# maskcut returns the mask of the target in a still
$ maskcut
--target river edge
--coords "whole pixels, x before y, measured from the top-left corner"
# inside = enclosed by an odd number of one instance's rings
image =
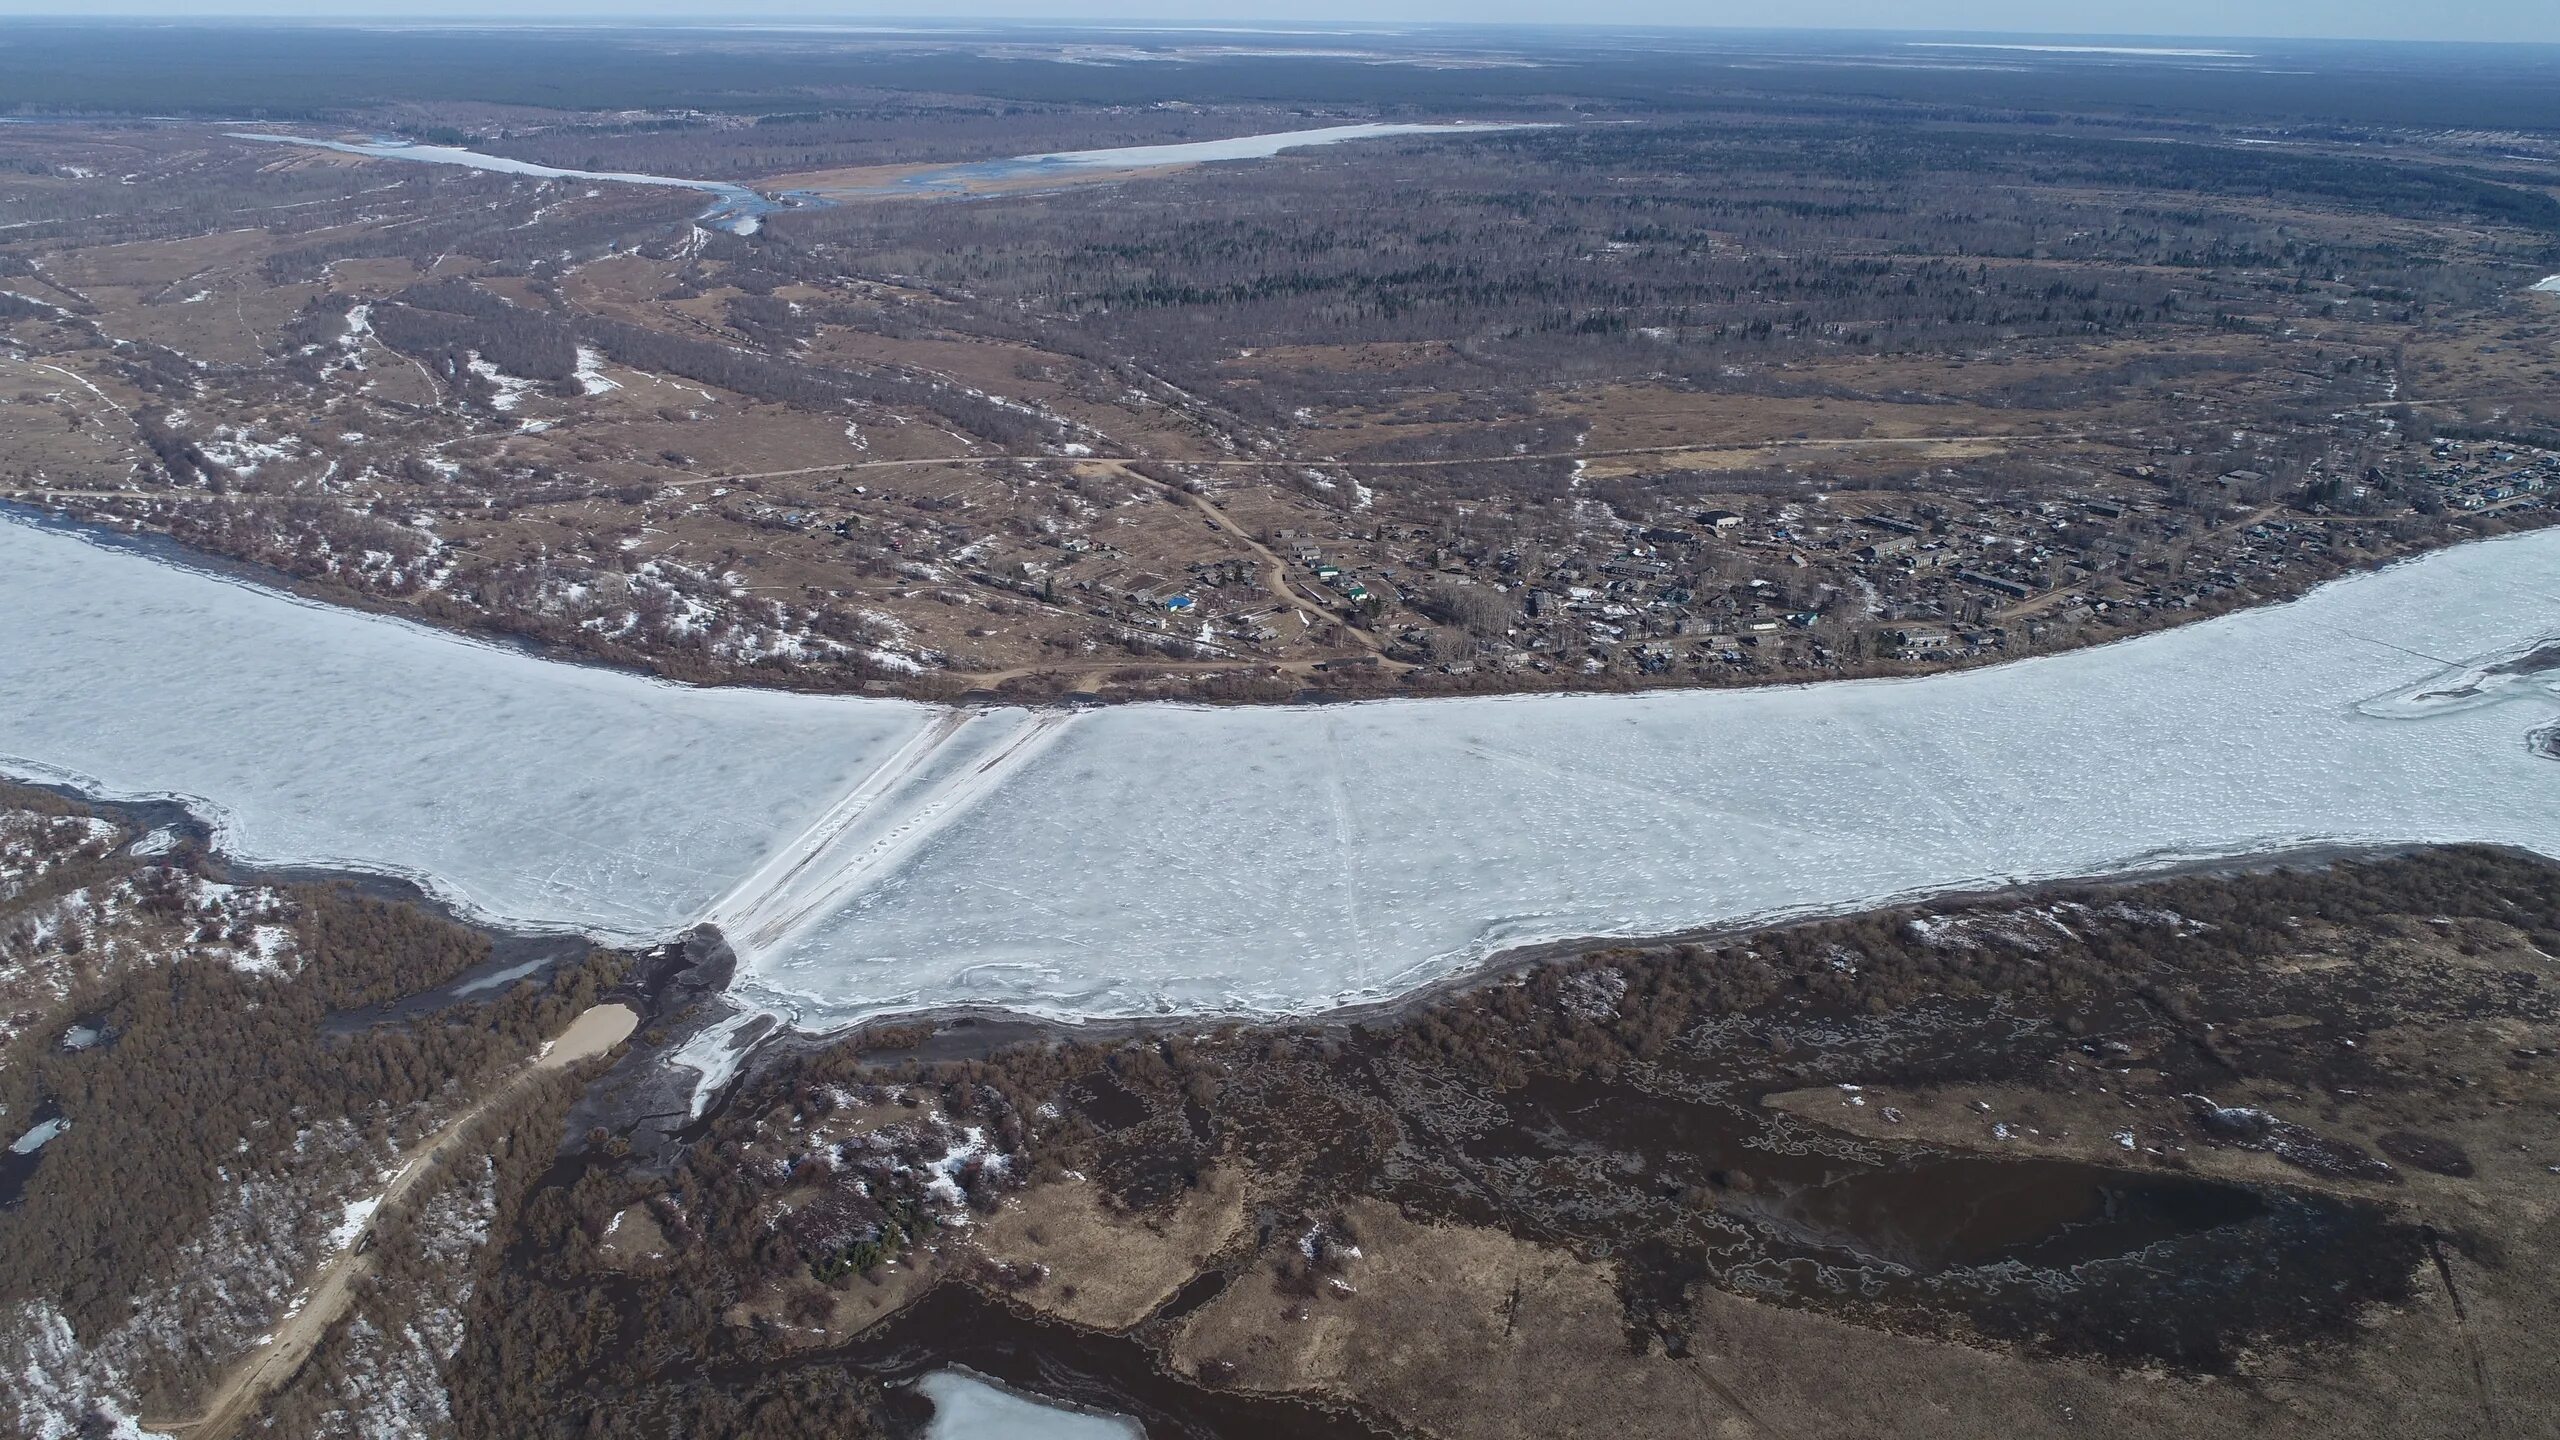
[[[1004,709],[1070,713],[1140,707],[1240,710],[1320,709],[1390,703],[1559,699],[1805,691],[1839,685],[1919,681],[2089,653],[2201,625],[2296,603],[2327,587],[2409,565],[2452,550],[2521,538],[2560,527],[2560,511],[2534,512],[2531,521],[2371,560],[2288,593],[2263,596],[2230,608],[2186,611],[2176,618],[2049,649],[2017,654],[1987,654],[1927,667],[1875,662],[1863,668],[1807,678],[1756,678],[1714,683],[1658,682],[1640,676],[1609,686],[1535,686],[1417,691],[1348,691],[1309,686],[1279,698],[1184,694],[1015,692],[968,688],[949,695],[909,689],[870,690],[825,683],[768,683],[761,679],[702,681],[680,678],[652,665],[602,657],[497,624],[467,627],[445,624],[361,591],[303,580],[255,562],[195,549],[162,531],[29,498],[46,490],[0,490],[0,523],[17,522],[311,606],[402,623],[428,635],[510,654],[695,691],[737,691],[905,705],[972,714]],[[1278,664],[1271,662],[1236,670],[1245,675]]]
[[[1071,1018],[993,1005],[945,1005],[881,1011],[832,1028],[802,1029],[794,1017],[733,995],[739,959],[716,927],[704,924],[656,946],[618,946],[572,930],[518,929],[456,907],[407,877],[354,869],[263,865],[237,860],[218,847],[211,826],[181,798],[116,799],[59,781],[11,781],[92,808],[143,835],[171,827],[188,836],[226,883],[347,886],[371,898],[416,906],[492,941],[491,958],[445,984],[379,1006],[330,1017],[333,1029],[401,1022],[448,1008],[492,987],[493,978],[532,979],[600,948],[629,956],[631,971],[597,1003],[630,1003],[641,1017],[630,1046],[652,1062],[633,1073],[618,1065],[610,1111],[626,1126],[656,1120],[667,1140],[700,1133],[748,1083],[778,1065],[886,1030],[929,1025],[930,1034],[910,1045],[861,1052],[867,1065],[975,1060],[1016,1045],[1111,1041],[1225,1029],[1338,1031],[1403,1021],[1448,1001],[1508,984],[1541,967],[1604,952],[1690,944],[1710,945],[1890,910],[1994,905],[2064,890],[2123,891],[2180,878],[2228,878],[2407,856],[2455,846],[2442,842],[2347,845],[2316,843],[2230,856],[2192,858],[2090,874],[1953,886],[1659,932],[1555,938],[1508,946],[1387,997],[1282,1014],[1233,1011]],[[716,1043],[728,1052],[720,1069],[704,1071],[683,1052]],[[2460,847],[2543,860],[2524,847],[2464,842]]]
[[[511,926],[455,905],[407,876],[364,869],[262,864],[237,858],[219,847],[214,825],[183,797],[111,798],[66,781],[15,776],[0,770],[0,778],[17,787],[47,794],[82,805],[132,830],[135,843],[156,831],[173,830],[203,855],[210,878],[226,884],[274,887],[340,887],[374,900],[414,907],[491,941],[490,958],[442,985],[377,1006],[331,1015],[331,1029],[352,1029],[415,1017],[491,990],[501,981],[539,978],[598,949],[618,949],[575,930]]]
[[[823,1044],[881,1023],[916,1023],[1026,1037],[1049,1033],[1095,1037],[1239,1025],[1349,1024],[1396,1014],[1550,960],[1610,947],[1673,943],[1728,936],[1886,908],[2010,894],[2057,885],[2132,883],[2184,873],[2227,873],[2355,856],[2406,853],[2429,842],[2390,837],[2371,845],[2296,844],[2231,854],[2167,856],[2100,870],[2049,875],[1968,877],[1951,885],[1741,915],[1706,926],[1672,931],[1587,932],[1516,941],[1472,955],[1453,951],[1385,979],[1383,995],[1318,997],[1303,1006],[1271,1010],[1209,1008],[1138,1014],[1063,1015],[1000,1005],[902,1005],[894,999],[841,1023],[804,1031],[800,998],[738,983],[739,959],[719,942],[718,978],[712,980],[707,953],[687,959],[688,990],[714,1005],[688,1005],[682,1040],[663,1057],[702,1076],[692,1097],[695,1116],[765,1047],[805,1037]],[[598,936],[571,927],[509,922],[447,895],[435,876],[320,860],[307,864],[256,864],[224,851],[220,805],[180,795],[118,795],[30,758],[11,770],[88,804],[163,807],[147,813],[190,815],[206,848],[240,873],[294,883],[342,880],[386,886],[377,894],[416,902],[486,935],[574,954],[592,943],[637,956],[688,948],[699,927],[691,919],[649,935]],[[202,557],[155,533],[131,534],[39,515],[26,524],[276,595],[254,567]],[[537,953],[518,949],[456,981],[460,994],[496,980]],[[422,633],[521,657],[535,656],[525,646],[486,642],[409,619]],[[401,1014],[421,1014],[460,995],[453,986],[399,1003]],[[279,597],[319,612],[328,603],[284,591]],[[1773,688],[1806,690],[1836,682],[1797,682]],[[944,707],[944,714],[978,714],[971,707]],[[751,692],[759,687],[688,687]],[[873,699],[875,705],[900,706],[910,702]],[[2416,564],[2425,554],[2390,563]]]
[[[697,1069],[691,1112],[678,1131],[687,1138],[704,1133],[738,1095],[771,1070],[883,1031],[929,1025],[930,1033],[909,1045],[857,1050],[868,1068],[981,1060],[1016,1046],[1112,1042],[1157,1035],[1194,1035],[1226,1029],[1336,1033],[1406,1021],[1448,1002],[1513,983],[1539,968],[1609,952],[1690,944],[1713,945],[1893,910],[1990,906],[2065,891],[2120,892],[2182,878],[2230,879],[2297,869],[2326,869],[2341,863],[2390,860],[2447,848],[2477,849],[2544,862],[2548,858],[2519,846],[2464,842],[2410,842],[2372,845],[2310,844],[2226,857],[2204,857],[2093,874],[1951,887],[1641,935],[1593,935],[1513,945],[1388,997],[1286,1014],[1214,1012],[1073,1019],[997,1006],[930,1006],[873,1014],[834,1028],[809,1030],[770,1007],[744,1004],[724,989],[704,1008],[721,1012],[686,1023],[684,1038],[665,1045],[660,1056],[668,1069]],[[682,1051],[725,1041],[727,1052],[717,1070],[703,1070]]]

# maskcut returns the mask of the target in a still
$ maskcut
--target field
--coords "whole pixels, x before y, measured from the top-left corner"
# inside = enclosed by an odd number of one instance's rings
[[[801,1403],[820,1374],[887,1384],[954,1362],[1176,1434],[1979,1434],[1986,1419],[2026,1434],[2328,1433],[2355,1422],[2413,1435],[2538,1434],[2550,1263],[2532,1237],[2550,1214],[2551,878],[2545,863],[2471,850],[2274,873],[2039,892],[1660,947],[1600,951],[1357,1024],[1097,1038],[908,1025],[773,1059],[683,1148],[589,1158],[528,1208],[517,1254],[543,1257],[488,1281],[456,1399],[489,1428],[572,1434],[581,1406],[660,1424]],[[616,1335],[582,1371],[570,1417],[534,1375],[535,1336]],[[586,1240],[653,1220],[646,1254]]]
[[[0,965],[0,1431],[153,1440],[907,1440],[956,1423],[1213,1439],[2550,1436],[2560,1180],[2560,637],[2560,48],[1484,26],[366,26],[17,21],[0,46],[0,770]]]
[[[2548,518],[2560,473],[2560,304],[2527,288],[2560,264],[2560,212],[2544,139],[2234,118],[1940,109],[1909,99],[1658,88],[1630,70],[1573,104],[1506,91],[1398,100],[1399,66],[1366,111],[1336,98],[1110,105],[1021,93],[1021,65],[979,58],[982,95],[851,93],[816,110],[588,112],[429,96],[277,124],[34,120],[0,128],[2,485],[23,500],[135,523],[280,572],[320,594],[687,679],[897,694],[1213,698],[1722,684],[1943,668],[2099,641],[2269,599],[2412,550]],[[845,190],[933,162],[1309,128],[1381,113],[1545,125],[1544,129],[1365,141],[1255,161],[1088,174],[952,199]],[[232,139],[233,130],[359,135],[380,127],[528,161],[833,191],[742,236],[693,223],[702,197],[681,190],[507,176]]]

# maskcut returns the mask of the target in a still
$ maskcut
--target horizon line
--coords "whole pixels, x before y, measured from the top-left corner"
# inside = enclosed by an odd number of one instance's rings
[[[212,13],[124,11],[64,6],[23,6],[0,0],[0,15],[15,20],[104,27],[135,25],[179,27],[278,26],[363,29],[624,31],[658,29],[960,32],[979,27],[1136,30],[1144,33],[1297,36],[1356,31],[1383,34],[1426,32],[1662,32],[1775,36],[1961,37],[1986,40],[2189,41],[2283,45],[2351,44],[2433,48],[2484,47],[2560,49],[2560,39],[2419,38],[2360,34],[2275,34],[2097,29],[2020,29],[1808,23],[1784,26],[1665,20],[1378,20],[1239,16],[1220,20],[1183,20],[1158,15],[1100,13],[1075,17],[1010,14],[929,15],[864,13],[828,17],[787,11],[748,15],[680,12],[606,15],[567,12],[538,16],[441,11],[426,5],[388,14],[306,14],[250,11]]]

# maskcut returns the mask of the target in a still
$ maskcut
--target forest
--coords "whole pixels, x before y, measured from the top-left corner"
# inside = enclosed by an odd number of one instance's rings
[[[1332,59],[1161,35],[1002,28],[790,45],[736,31],[679,64],[636,31],[533,35],[452,85],[487,38],[458,30],[417,38],[409,72],[369,109],[281,87],[260,131],[392,133],[553,164],[746,181],[784,202],[747,235],[701,222],[698,193],[541,180],[233,141],[227,125],[30,115],[0,134],[0,323],[11,335],[0,490],[265,568],[311,593],[687,680],[952,697],[1262,700],[1323,696],[1732,684],[1937,670],[2080,646],[2291,596],[2334,576],[2560,514],[2559,310],[2528,287],[2560,267],[2551,128],[2445,131],[2385,117],[2287,118],[2252,55],[2019,59],[1952,72],[1917,71],[1867,39],[1366,35]],[[918,166],[1393,118],[1513,121],[1538,128],[1413,136],[1090,180],[902,193]],[[2375,106],[2420,71],[2491,113],[2538,55],[2304,47],[2295,58]],[[513,66],[568,44],[631,104],[525,103]],[[274,35],[277,56],[381,64],[365,35],[323,27]],[[1988,78],[1968,107],[1920,96],[1945,73]],[[2003,103],[2028,81],[2076,88],[2071,107]],[[819,76],[784,103],[744,77]],[[84,32],[40,26],[37,51],[76,53]],[[646,98],[678,73],[713,94]],[[2157,101],[2130,105],[2108,88],[2133,76]],[[1209,77],[1261,79],[1207,101]]]
[[[1275,1373],[1253,1347],[1309,1324],[1364,1354],[1367,1295],[1399,1285],[1392,1246],[1487,1232],[1611,1277],[1610,1337],[1588,1360],[1564,1332],[1541,1334],[1542,1393],[1483,1433],[1519,1433],[1650,1366],[1699,1366],[1737,1314],[1808,1309],[1849,1323],[1885,1381],[1801,1401],[1837,1423],[1948,1384],[1901,1357],[1952,1343],[2019,1359],[1983,1372],[1993,1392],[2076,1356],[2164,1375],[2214,1374],[2249,1394],[2269,1367],[2371,1377],[2394,1363],[2352,1337],[2425,1325],[2433,1264],[2455,1265],[2501,1386],[2525,1386],[2524,1296],[2543,1271],[2441,1186],[2485,1183],[2483,1140],[2551,1084],[2547,1048],[2508,1050],[2478,1032],[2549,1034],[2560,914],[2547,862],[2489,850],[2441,850],[2221,876],[2049,888],[1657,945],[1580,950],[1369,1019],[1104,1039],[992,1032],[969,1059],[970,1022],[885,1026],[762,1064],[680,1154],[642,1159],[598,1135],[516,1209],[510,1262],[482,1288],[454,1398],[461,1434],[685,1433],[700,1425],[895,1427],[893,1382],[917,1374],[919,1344],[980,1364],[968,1331],[1093,1316],[1112,1266],[1145,1266],[1240,1174],[1248,1220],[1168,1272],[1167,1301],[1128,1330],[1158,1381],[1061,1336],[1021,1381],[1181,1428],[1276,1391],[1317,1394],[1376,1429],[1441,1428],[1506,1400],[1426,1399],[1396,1375],[1502,1364],[1458,1323],[1415,1318],[1384,1368]],[[1889,1265],[1777,1218],[1799,1162],[1875,1179],[1912,1217],[1932,1213],[1936,1165],[1979,1148],[1989,1159],[1946,1183],[2001,1188],[2004,1167],[2098,1163],[2135,1210],[2172,1191],[2217,1217],[2194,1231],[2144,1232],[2140,1262],[2085,1251],[2058,1285],[2027,1249]],[[1891,1133],[1849,1140],[1773,1108],[1779,1096],[1818,1095]],[[987,1145],[941,1200],[913,1189],[964,1124]],[[2416,1378],[2401,1419],[2459,1406],[2462,1381]],[[1060,1239],[1061,1227],[1101,1223],[1127,1238],[1099,1254]],[[613,1238],[643,1213],[658,1247],[638,1261]],[[2195,1277],[2169,1302],[2151,1277],[2171,1254]],[[1273,1433],[1332,1433],[1285,1409],[1263,1409]]]
[[[621,975],[622,959],[600,953],[405,1022],[368,1022],[365,1011],[433,991],[487,961],[491,940],[412,901],[375,898],[338,884],[304,884],[272,889],[273,940],[231,917],[241,886],[191,843],[149,857],[87,843],[100,832],[124,840],[110,824],[55,831],[46,848],[65,858],[0,893],[0,929],[11,933],[9,970],[18,975],[59,967],[71,975],[0,1052],[0,1115],[58,1115],[70,1123],[14,1175],[0,1213],[0,1351],[22,1375],[44,1350],[46,1324],[62,1323],[85,1358],[56,1377],[72,1394],[110,1374],[113,1388],[154,1413],[177,1413],[246,1344],[280,1318],[283,1302],[337,1220],[333,1202],[584,1010]],[[0,787],[0,832],[28,817],[88,818],[92,811],[44,792]]]

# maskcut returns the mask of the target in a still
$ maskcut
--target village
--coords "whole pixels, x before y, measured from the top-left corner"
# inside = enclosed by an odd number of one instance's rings
[[[1366,653],[1324,665],[1329,672],[1400,672],[1407,686],[1459,689],[1492,680],[1736,683],[1798,675],[1911,672],[2060,649],[2298,593],[2311,584],[2407,551],[2412,526],[2457,535],[2546,522],[2560,496],[2560,452],[2503,442],[2439,440],[2403,475],[2334,482],[2313,473],[2282,496],[2256,471],[2227,471],[2173,494],[2148,467],[2131,466],[2093,494],[1968,496],[1952,473],[1929,499],[1895,505],[1876,493],[1737,500],[1735,508],[1676,510],[1581,532],[1579,544],[1537,545],[1458,515],[1436,526],[1387,522],[1332,531],[1279,526],[1258,537],[1304,603],[1275,602],[1260,568],[1234,555],[1133,572],[1112,551],[1076,540],[1039,579],[973,575],[981,584],[1062,596],[1125,627],[1133,652],[1249,662],[1294,639],[1370,638]]]

